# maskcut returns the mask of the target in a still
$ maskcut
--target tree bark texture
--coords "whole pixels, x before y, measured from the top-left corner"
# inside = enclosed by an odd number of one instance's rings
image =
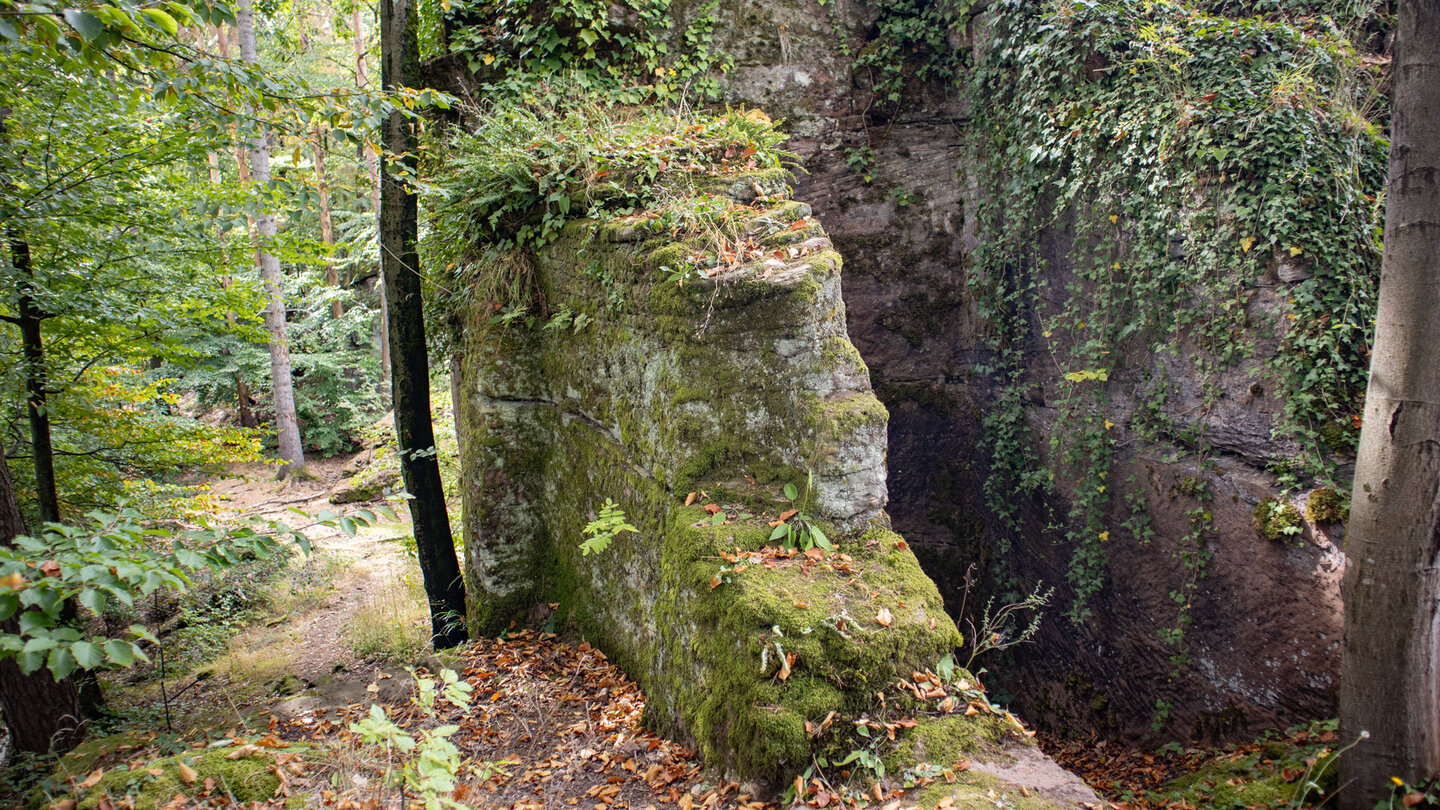
[[[0,659],[0,711],[16,750],[36,753],[63,752],[75,747],[85,735],[79,695],[74,679],[68,678],[57,683],[45,669],[25,676],[13,658]],[[26,529],[11,475],[0,447],[0,545],[11,546],[15,537],[25,533]],[[18,617],[13,616],[0,623],[0,633],[18,633]]]
[[[47,401],[48,373],[44,352],[41,326],[46,315],[35,300],[34,275],[29,244],[22,233],[12,227],[8,233],[12,264],[21,279],[17,297],[18,323],[21,335],[27,402],[27,414],[31,437],[32,457],[37,487],[37,497],[42,521],[59,522],[58,491],[54,465],[54,455]]]
[[[381,273],[390,296],[388,316],[392,349],[391,390],[400,456],[417,547],[432,618],[432,642],[437,649],[454,646],[466,640],[464,586],[454,548],[436,455],[429,394],[428,362],[417,242],[418,228],[418,200],[403,179],[386,169],[382,174],[380,218]],[[419,64],[414,5],[408,0],[381,0],[382,82],[387,90],[416,82]],[[383,122],[383,144],[392,157],[413,170],[417,143],[413,122],[394,111]]]
[[[1368,809],[1391,793],[1393,776],[1415,783],[1440,770],[1440,318],[1440,88],[1440,0],[1401,0],[1393,72],[1393,115],[1384,254],[1370,373],[1346,545],[1347,567],[1344,578],[1345,630],[1340,701],[1341,732],[1347,741],[1369,735],[1340,759],[1343,807]]]
[[[267,211],[256,216],[257,245],[255,255],[261,278],[269,299],[265,314],[272,368],[272,399],[280,456],[286,463],[281,474],[300,472],[306,467],[294,399],[294,392],[288,340],[282,275],[278,259],[267,251],[267,244],[278,233],[274,214]],[[258,63],[252,4],[251,0],[241,0],[237,12],[237,24],[242,62],[250,64]],[[263,131],[250,141],[250,170],[255,183],[268,183],[270,151],[267,137]]]

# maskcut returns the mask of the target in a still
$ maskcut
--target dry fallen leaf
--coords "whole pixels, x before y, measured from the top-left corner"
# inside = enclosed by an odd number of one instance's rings
[[[75,810],[77,804],[75,799],[67,797],[52,803],[48,805],[49,810]]]
[[[685,499],[684,505],[688,507],[692,505],[695,501],[697,497],[697,492],[690,492]]]
[[[719,505],[711,503],[704,506],[704,510],[710,515],[714,515],[723,511]]]
[[[60,565],[53,560],[47,560],[39,566],[39,570],[47,577],[58,577],[61,572]]]
[[[190,766],[181,761],[177,766],[178,775],[182,782],[188,785],[195,783],[198,779],[198,773]]]
[[[888,608],[881,607],[877,613],[875,619],[877,623],[885,627],[891,627],[894,618]]]
[[[78,787],[87,789],[99,783],[104,774],[104,768],[97,768],[88,775],[83,781],[78,784]]]
[[[779,516],[779,521],[783,523],[799,513],[799,509],[792,509],[782,512]]]

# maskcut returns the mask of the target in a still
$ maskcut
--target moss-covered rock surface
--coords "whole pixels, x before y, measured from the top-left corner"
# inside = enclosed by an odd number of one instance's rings
[[[502,327],[499,306],[478,294],[455,312],[456,409],[463,470],[469,621],[474,634],[493,634],[513,625],[575,630],[597,643],[646,689],[649,724],[693,744],[704,759],[745,780],[779,790],[821,760],[854,779],[877,778],[877,791],[1025,736],[1018,722],[995,714],[971,677],[948,662],[961,638],[935,587],[884,515],[887,412],[873,394],[865,366],[847,338],[837,253],[806,205],[790,199],[784,171],[713,168],[690,175],[661,194],[666,209],[710,212],[699,221],[652,214],[571,221],[524,264],[543,309]],[[620,533],[599,555],[582,554],[583,531],[611,498],[637,531]],[[789,521],[802,543],[790,550],[776,536]]]

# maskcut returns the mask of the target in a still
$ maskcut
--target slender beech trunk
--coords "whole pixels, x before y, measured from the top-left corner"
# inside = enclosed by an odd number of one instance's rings
[[[352,24],[357,88],[363,91],[370,89],[366,68],[365,49],[362,23],[361,6],[358,2],[352,10]],[[391,380],[391,361],[389,327],[388,291],[382,274],[379,286],[381,308],[380,331],[381,366],[383,380]],[[364,160],[370,181],[370,200],[378,221],[381,205],[381,182],[379,157],[376,150],[367,142],[363,148]]]
[[[46,668],[25,676],[13,658],[0,659],[0,712],[17,750],[36,753],[65,752],[74,747],[84,737],[84,725],[79,692],[73,677],[56,682]],[[11,546],[15,537],[27,533],[12,479],[0,447],[0,546]],[[0,623],[0,633],[18,634],[18,614]]]
[[[19,277],[17,320],[21,335],[27,402],[27,413],[31,436],[32,458],[36,479],[41,520],[59,522],[58,494],[54,466],[54,456],[47,399],[48,391],[48,374],[44,352],[41,325],[47,316],[35,299],[34,275],[29,244],[19,230],[13,227],[8,232],[12,264]]]
[[[383,172],[380,217],[381,268],[391,298],[388,316],[393,345],[392,390],[394,417],[405,485],[412,497],[409,506],[432,619],[432,642],[437,649],[455,646],[467,638],[464,623],[465,593],[451,534],[436,454],[430,406],[428,364],[417,240],[418,228],[418,197],[392,171]],[[419,65],[414,6],[411,0],[381,0],[382,82],[387,89],[416,83]],[[417,142],[413,122],[394,111],[382,122],[382,141],[388,153],[413,167]]]
[[[315,170],[319,197],[319,210],[322,243],[328,248],[334,245],[333,224],[330,205],[330,193],[324,165],[325,145],[325,136],[323,127],[317,125],[314,149]],[[340,288],[340,283],[338,273],[333,261],[328,256],[325,267],[326,280],[331,287]],[[331,301],[331,314],[334,319],[340,319],[344,313],[342,303],[337,299]]]
[[[1341,807],[1368,809],[1391,793],[1393,776],[1414,783],[1440,773],[1440,452],[1440,239],[1440,0],[1400,0],[1393,69],[1393,114],[1384,253],[1369,381],[1346,545],[1347,566],[1343,583],[1345,625],[1340,704],[1341,732],[1347,740],[1369,735],[1341,758]]]
[[[255,255],[261,278],[269,298],[265,319],[269,336],[272,376],[272,397],[280,456],[286,463],[281,475],[297,473],[304,469],[305,463],[295,404],[289,348],[287,338],[286,311],[283,293],[283,280],[278,259],[267,251],[268,244],[278,232],[274,214],[263,210],[256,218],[257,244]],[[252,5],[251,0],[240,0],[237,13],[237,27],[242,61],[252,65],[258,61]],[[263,131],[252,139],[250,147],[250,169],[254,182],[267,183],[270,178],[269,164],[270,154],[267,137]]]

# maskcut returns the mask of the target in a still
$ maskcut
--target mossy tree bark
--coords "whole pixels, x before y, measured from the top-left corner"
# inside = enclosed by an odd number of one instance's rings
[[[1435,316],[1440,310],[1440,0],[1408,0],[1400,3],[1393,74],[1393,118],[1384,254],[1370,374],[1346,546],[1347,566],[1344,580],[1345,628],[1340,705],[1341,732],[1347,740],[1370,735],[1341,759],[1342,808],[1370,808],[1390,794],[1393,776],[1415,783],[1440,772],[1440,452],[1440,323]]]
[[[13,658],[0,659],[0,712],[10,733],[12,742],[18,750],[37,753],[69,751],[82,739],[84,726],[79,691],[72,677],[56,682],[46,669],[24,675]],[[26,530],[11,476],[0,447],[0,545],[9,545]],[[18,615],[0,622],[0,633],[18,633]]]
[[[286,315],[282,274],[278,258],[268,251],[268,242],[277,235],[277,223],[273,212],[261,211],[256,218],[257,243],[255,254],[261,278],[269,299],[265,314],[272,374],[272,401],[280,455],[286,464],[281,473],[298,473],[304,469],[305,461],[295,405],[291,362],[287,336]],[[240,0],[236,16],[242,62],[253,65],[258,62],[252,4],[251,0]],[[270,150],[267,135],[263,131],[250,140],[250,171],[255,182],[263,184],[270,181]]]
[[[464,624],[465,591],[456,556],[438,466],[431,415],[427,350],[418,251],[418,200],[404,175],[413,176],[417,140],[414,122],[396,110],[383,121],[383,145],[394,161],[383,162],[380,208],[380,248],[382,273],[389,300],[387,316],[391,351],[391,391],[403,478],[411,498],[409,508],[432,619],[432,642],[437,649],[455,646],[468,638]],[[407,0],[381,0],[382,85],[387,89],[418,85],[419,62],[414,5]]]

